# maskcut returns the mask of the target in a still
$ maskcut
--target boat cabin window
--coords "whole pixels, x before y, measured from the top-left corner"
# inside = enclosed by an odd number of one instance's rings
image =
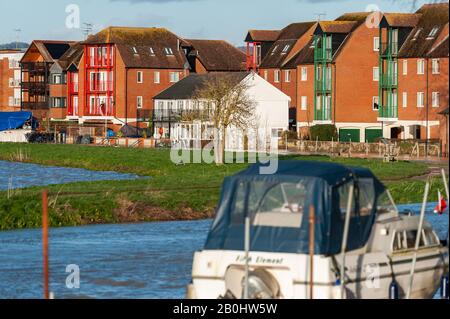
[[[347,210],[349,193],[350,193],[350,188],[353,183],[354,182],[350,182],[343,185],[338,188],[339,200],[339,204],[341,215],[342,220],[345,220],[345,218]],[[354,195],[353,197],[352,214],[352,216],[355,216],[356,199]]]
[[[417,230],[405,230],[401,231],[397,231],[394,236],[393,247],[393,251],[399,251],[415,249],[415,245],[417,236]],[[439,245],[439,240],[437,236],[432,229],[424,229],[421,236],[420,241],[419,247],[423,248],[424,247]]]
[[[264,182],[252,182],[247,200],[245,195],[247,192],[245,183],[241,183],[237,188],[232,206],[233,208],[232,223],[241,225],[245,215],[245,207],[248,206],[248,213],[252,218],[252,225],[257,226],[299,228],[301,227],[306,199],[308,191],[305,182],[293,183],[281,183],[269,186]]]
[[[372,213],[375,203],[375,188],[373,179],[365,178],[359,178],[358,181],[358,188],[359,208],[359,212],[360,216],[368,216]]]
[[[377,213],[379,214],[383,214],[387,213],[396,212],[397,210],[390,199],[387,192],[386,191],[378,198],[377,207]]]

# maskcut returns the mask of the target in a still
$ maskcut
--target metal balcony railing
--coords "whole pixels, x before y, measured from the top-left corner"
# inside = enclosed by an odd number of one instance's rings
[[[316,80],[315,83],[315,87],[316,91],[323,92],[327,92],[331,91],[332,87],[332,83],[331,80]]]
[[[317,62],[331,62],[332,58],[332,49],[330,48],[316,48],[314,51],[314,60]]]
[[[380,104],[379,109],[379,118],[390,119],[397,119],[398,117],[398,106],[381,106]]]
[[[392,56],[397,56],[398,54],[398,43],[396,42],[392,42],[388,43],[384,42],[385,43],[381,43],[381,47],[380,50],[381,54],[383,57]]]

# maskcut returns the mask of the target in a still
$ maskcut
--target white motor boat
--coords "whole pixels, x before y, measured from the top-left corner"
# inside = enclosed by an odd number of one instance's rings
[[[448,275],[448,248],[443,245],[430,224],[420,216],[409,213],[399,213],[389,193],[380,181],[367,169],[347,167],[338,164],[297,161],[280,161],[277,174],[260,176],[258,163],[245,171],[225,180],[217,214],[203,250],[195,253],[192,271],[192,282],[187,289],[187,299],[315,299],[351,298],[378,299],[393,297],[432,298],[438,290],[442,276]]]

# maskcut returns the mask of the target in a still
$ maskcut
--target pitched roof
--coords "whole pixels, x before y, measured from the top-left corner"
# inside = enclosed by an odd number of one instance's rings
[[[388,25],[392,27],[415,27],[417,24],[420,18],[420,14],[410,13],[384,13],[382,19],[385,20]]]
[[[120,27],[110,27],[101,31],[95,35],[90,36],[84,43],[89,44],[115,44],[127,68],[166,68],[181,69],[185,68],[187,62],[183,52],[178,48],[182,40],[176,35],[164,28],[142,28]],[[165,50],[167,48],[171,49],[171,54],[166,54]]]
[[[44,59],[44,62],[53,63],[61,57],[70,47],[75,42],[71,41],[65,41],[43,40],[34,40],[30,46],[25,53],[24,58],[34,45],[35,46]]]
[[[276,41],[281,31],[279,30],[249,30],[249,31],[245,40],[245,42],[253,42],[251,41],[260,42],[272,42]]]
[[[202,86],[213,78],[222,77],[232,77],[232,79],[236,81],[236,84],[239,83],[248,76],[251,72],[223,72],[221,73],[193,74],[192,74],[176,83],[153,98],[155,100],[172,100],[191,99],[195,94],[197,90],[201,89]]]
[[[237,48],[225,41],[221,40],[198,40],[184,39],[195,51],[199,60],[207,70],[211,72],[218,71],[245,71],[246,67],[246,54]]]
[[[356,21],[320,21],[318,25],[318,30],[323,32],[326,33],[342,33],[346,34],[351,32],[354,28],[354,27],[358,25]]]
[[[447,35],[438,45],[429,52],[428,57],[432,58],[449,57],[449,36]]]
[[[421,7],[416,13],[420,14],[420,18],[416,26],[411,32],[399,52],[399,57],[403,58],[426,57],[427,55],[433,47],[440,33],[443,31],[444,27],[449,21],[449,3],[441,3],[439,4],[428,4]],[[433,31],[435,35],[432,35]]]
[[[65,52],[57,62],[61,67],[62,69],[66,69],[70,67],[72,64],[76,66],[78,66],[84,52],[83,47],[83,46],[79,41],[78,43],[72,44],[69,49]]]
[[[313,64],[314,62],[314,49],[313,45],[314,41],[312,38],[303,48],[286,63],[284,67],[289,69],[294,68],[301,64]]]
[[[275,42],[269,50],[267,54],[261,63],[260,67],[265,68],[282,67],[283,64],[296,43],[300,37],[304,35],[308,30],[316,24],[316,22],[303,22],[299,23],[293,23],[282,29],[279,36]]]
[[[355,21],[359,23],[360,24],[366,21],[367,17],[372,13],[370,12],[352,12],[350,13],[345,13],[336,19],[335,21]]]

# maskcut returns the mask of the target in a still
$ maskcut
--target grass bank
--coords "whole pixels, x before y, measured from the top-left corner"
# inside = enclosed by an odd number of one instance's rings
[[[68,145],[0,144],[0,160],[19,160],[31,163],[140,174],[151,178],[132,181],[112,181],[88,182],[49,186],[50,198],[50,221],[52,226],[71,226],[92,224],[152,221],[189,220],[212,217],[219,197],[221,184],[224,178],[246,168],[248,164],[234,164],[219,166],[204,164],[190,164],[178,166],[170,162],[170,154],[167,150],[110,148]],[[322,156],[302,156],[289,158],[336,162],[348,165],[368,167],[389,186],[395,199],[402,203],[421,202],[424,182],[409,179],[412,177],[426,174],[428,169],[425,164],[414,162],[385,163],[374,159],[331,158]],[[0,230],[38,227],[41,225],[40,193],[42,188],[33,187],[14,191],[9,199],[6,192],[0,192]],[[433,187],[440,187],[440,181],[436,180]]]

